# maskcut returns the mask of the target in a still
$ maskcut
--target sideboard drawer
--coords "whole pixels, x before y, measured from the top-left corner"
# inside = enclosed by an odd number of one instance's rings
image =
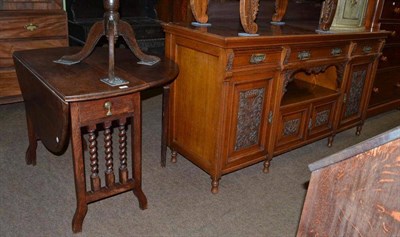
[[[281,60],[281,55],[282,51],[279,47],[278,49],[268,49],[246,50],[235,50],[234,52],[233,69],[237,69],[250,66],[277,66]]]
[[[370,54],[379,53],[380,47],[381,46],[380,42],[372,41],[357,41],[356,44],[357,42],[356,48],[353,50],[352,55],[353,56],[360,56]]]
[[[133,97],[135,95],[129,94],[131,95],[127,95],[98,100],[82,102],[78,103],[79,110],[80,116],[79,120],[82,126],[89,122],[99,120],[104,120],[108,117],[112,118],[116,116],[122,115],[126,115],[134,111],[134,102]]]
[[[346,57],[348,50],[348,45],[340,44],[336,44],[316,46],[315,44],[313,45],[303,45],[299,47],[293,46],[291,49],[291,53],[288,59],[288,63],[297,63],[302,61],[317,60],[324,60],[339,57]]]
[[[17,41],[1,42],[0,40],[0,68],[5,68],[14,66],[12,58],[12,55],[14,51],[34,49],[37,48],[60,47],[67,45],[67,40],[64,36],[64,39],[39,40],[23,41]]]
[[[19,15],[15,14],[0,12],[0,33],[1,31],[0,39],[13,39],[17,38],[20,39],[25,38],[50,37],[65,36],[67,27],[66,24],[66,17],[65,12],[61,11],[54,12],[48,13],[44,11],[34,13],[30,11],[26,11]]]

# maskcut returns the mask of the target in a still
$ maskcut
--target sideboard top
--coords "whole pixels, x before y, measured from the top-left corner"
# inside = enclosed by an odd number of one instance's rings
[[[382,30],[370,31],[345,32],[325,33],[318,33],[317,30],[318,24],[314,22],[302,21],[298,21],[296,22],[288,22],[284,25],[275,25],[265,22],[259,25],[258,35],[250,36],[241,36],[237,35],[244,32],[240,24],[233,24],[228,22],[224,23],[213,24],[210,26],[194,26],[190,23],[167,23],[163,25],[166,32],[179,35],[193,40],[204,41],[210,44],[218,45],[222,47],[239,47],[243,44],[255,46],[270,45],[280,45],[298,43],[315,43],[329,41],[339,41],[354,40],[373,39],[386,38],[391,32]]]

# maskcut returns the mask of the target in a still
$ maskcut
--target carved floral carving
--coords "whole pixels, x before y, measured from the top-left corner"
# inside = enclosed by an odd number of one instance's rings
[[[319,29],[324,31],[328,31],[330,29],[333,19],[334,18],[337,6],[337,1],[339,0],[325,0],[323,3],[321,11],[321,15],[319,25]]]
[[[343,116],[348,117],[356,114],[359,112],[361,99],[362,94],[366,78],[367,72],[366,70],[359,70],[361,71],[357,71],[353,72],[351,80],[351,87],[349,92],[347,96],[346,105],[345,115]]]
[[[275,12],[272,17],[272,21],[275,22],[281,22],[286,12],[288,4],[288,0],[275,0]]]
[[[235,151],[254,145],[258,143],[262,114],[263,103],[264,103],[265,88],[259,88],[240,92],[239,97],[239,107],[237,117],[237,127],[236,140],[234,149]]]
[[[300,119],[295,119],[284,122],[284,126],[283,135],[286,136],[297,134],[299,129],[300,123]]]
[[[190,4],[193,15],[196,21],[203,24],[208,22],[208,17],[207,13],[208,5],[208,0],[190,0]]]
[[[325,110],[321,111],[316,114],[315,123],[315,127],[317,127],[321,125],[327,124],[329,120],[330,110]]]
[[[258,12],[259,6],[259,0],[240,0],[240,15],[241,23],[245,32],[251,34],[256,34],[258,29],[258,25],[254,22],[256,18]]]

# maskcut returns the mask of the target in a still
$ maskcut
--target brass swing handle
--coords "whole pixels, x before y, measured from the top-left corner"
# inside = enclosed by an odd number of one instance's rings
[[[31,23],[30,23],[26,25],[25,24],[24,28],[29,31],[34,31],[38,29],[38,25]]]
[[[106,116],[111,116],[112,114],[111,110],[112,106],[112,103],[109,101],[108,101],[104,103],[104,109],[106,109],[107,113],[106,111]]]

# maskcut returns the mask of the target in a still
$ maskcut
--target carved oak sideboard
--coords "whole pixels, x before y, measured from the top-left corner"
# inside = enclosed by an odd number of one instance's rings
[[[172,161],[176,162],[177,152],[194,163],[210,175],[212,180],[212,192],[217,193],[221,176],[253,164],[263,161],[264,172],[268,172],[272,157],[323,138],[328,138],[328,145],[331,146],[336,133],[356,126],[359,135],[366,116],[366,111],[379,57],[388,32],[380,31],[325,34],[316,33],[318,22],[313,25],[296,22],[278,25],[267,23],[259,23],[257,32],[258,36],[250,37],[237,36],[244,29],[239,25],[228,25],[216,22],[209,26],[195,26],[184,23],[170,23],[163,25],[166,32],[166,55],[180,66],[180,74],[171,87],[171,93],[168,144],[172,151]]]

